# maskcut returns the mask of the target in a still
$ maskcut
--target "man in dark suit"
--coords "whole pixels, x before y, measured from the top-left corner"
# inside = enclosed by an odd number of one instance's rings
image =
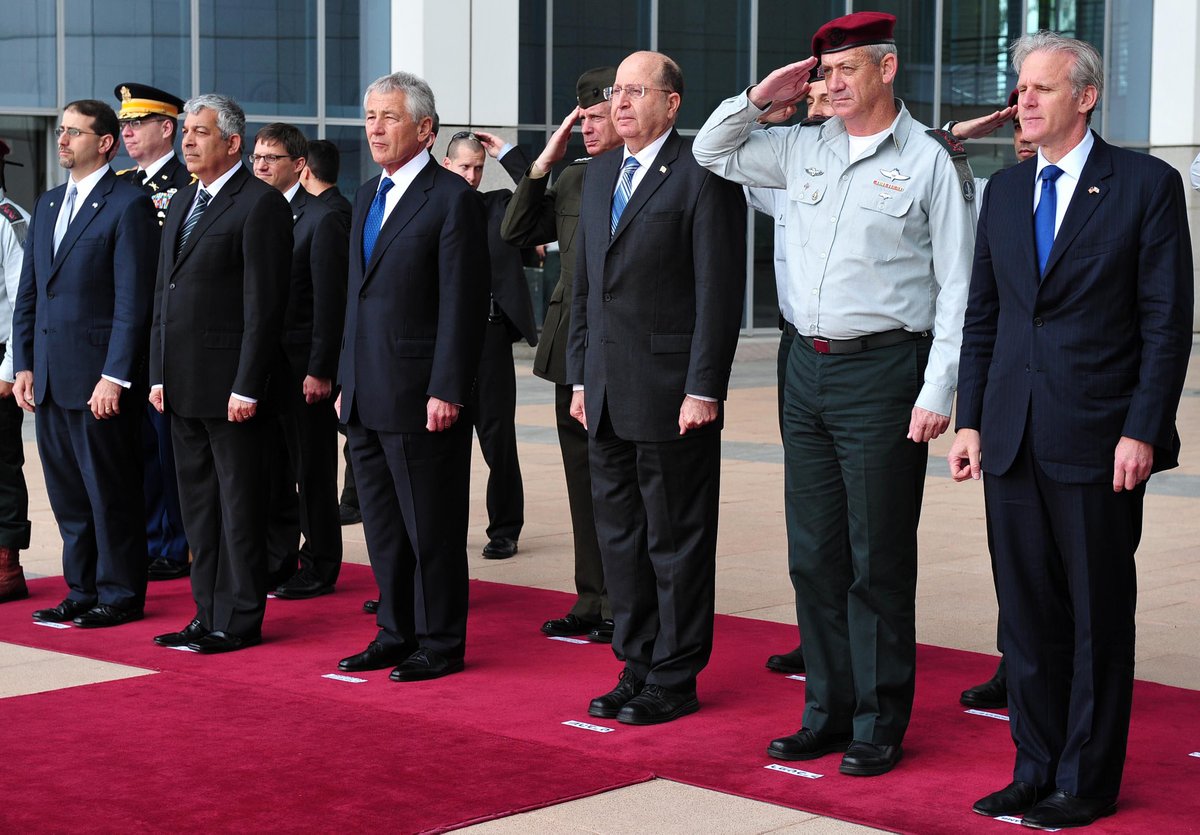
[[[485,559],[504,559],[515,556],[524,519],[524,497],[515,430],[516,386],[512,344],[522,337],[531,347],[538,343],[529,288],[524,273],[521,250],[503,241],[499,231],[512,191],[503,188],[482,193],[488,216],[488,246],[491,263],[491,298],[476,384],[465,412],[465,419],[475,426],[482,452],[489,469],[486,497],[489,524],[486,531],[488,542],[481,553]],[[442,166],[459,175],[475,190],[479,187],[487,154],[491,152],[498,156],[503,143],[495,136],[464,131],[451,137]],[[519,148],[510,148],[500,159],[507,171],[523,173],[528,163]]]
[[[277,444],[280,462],[272,471],[272,514],[269,538],[269,567],[274,576],[292,574],[273,591],[280,599],[305,599],[332,592],[343,560],[337,491],[337,416],[333,406],[333,391],[344,320],[348,239],[333,208],[305,192],[298,178],[305,168],[308,142],[296,126],[275,122],[259,130],[251,157],[256,177],[279,190],[289,202],[294,218],[290,284],[284,322],[284,346],[288,361],[287,391],[279,410],[283,430]]]
[[[607,94],[623,147],[602,154],[588,164],[583,191],[567,376],[577,386],[570,411],[589,431],[592,490],[598,537],[615,620],[613,651],[625,665],[615,689],[591,701],[588,714],[632,724],[664,723],[697,710],[696,678],[709,659],[712,647],[722,411],[743,308],[746,209],[740,188],[702,169],[675,128],[684,82],[677,64],[665,55],[640,51],[624,59]]]
[[[425,80],[399,71],[372,82],[364,95],[366,134],[373,158],[384,170],[361,187],[355,197],[343,349],[339,365],[340,417],[347,426],[369,557],[380,592],[377,613],[378,633],[364,651],[338,662],[343,672],[395,667],[390,676],[395,682],[432,679],[463,670],[466,633],[468,582],[466,548],[471,446],[471,426],[459,414],[468,401],[478,365],[487,312],[488,257],[485,209],[479,195],[458,176],[435,164],[426,150],[435,110],[433,94]]]
[[[117,86],[114,91],[121,104],[117,114],[126,151],[137,166],[116,173],[118,177],[142,189],[154,203],[160,230],[172,197],[192,182],[193,178],[174,151],[178,117],[184,102],[174,95],[150,86],[128,82]],[[190,570],[189,551],[180,509],[169,418],[147,403],[141,433],[143,456],[143,483],[146,507],[149,580],[168,580],[187,576]]]
[[[983,478],[989,539],[994,558],[1016,759],[1012,784],[977,801],[973,811],[990,816],[1024,814],[1023,824],[1038,828],[1081,826],[1114,812],[1125,758],[1134,674],[1135,552],[1140,538],[1145,482],[1152,472],[1177,466],[1179,443],[1174,421],[1190,354],[1193,301],[1192,257],[1180,175],[1168,165],[1149,155],[1112,147],[1087,128],[1104,83],[1102,58],[1091,45],[1048,32],[1024,36],[1013,46],[1023,138],[1040,147],[1036,157],[993,176],[984,196],[964,332],[958,388],[958,433],[948,458],[955,481]]]
[[[240,162],[245,115],[235,101],[209,93],[187,101],[182,150],[189,170],[199,181],[173,198],[165,223],[159,261],[150,356],[151,401],[159,410],[169,410],[185,530],[193,551],[192,588],[198,613],[181,631],[156,636],[157,643],[209,653],[234,651],[260,643],[267,588],[266,505],[269,438],[275,427],[272,411],[288,373],[281,340],[292,252],[292,213],[281,193],[256,179]]]
[[[570,415],[572,388],[566,380],[566,356],[577,252],[575,244],[587,160],[623,144],[610,117],[610,106],[602,91],[614,83],[616,67],[602,67],[587,71],[577,80],[577,107],[568,115],[532,166],[521,177],[508,208],[500,231],[506,242],[526,247],[558,241],[561,270],[549,303],[533,367],[533,374],[555,383],[555,412],[560,449],[563,460],[572,525],[577,599],[567,615],[544,622],[540,630],[550,636],[585,635],[598,642],[611,642],[613,630],[612,612],[605,589],[603,568],[593,515],[586,429]],[[547,188],[550,169],[564,158],[574,124],[579,123],[588,157],[573,162],[562,171],[552,188]]]
[[[143,372],[152,293],[151,279],[157,236],[151,201],[135,187],[119,180],[107,163],[117,147],[118,122],[112,108],[100,101],[82,100],[66,105],[57,131],[59,164],[70,172],[69,182],[41,195],[29,228],[14,318],[14,396],[19,406],[35,413],[38,443],[48,494],[63,541],[63,572],[70,592],[58,606],[34,612],[34,619],[50,622],[72,621],[80,627],[109,627],[143,618],[147,563],[139,433],[144,385]]]
[[[324,202],[332,209],[348,235],[352,217],[352,205],[342,194],[336,185],[340,170],[340,153],[336,145],[328,140],[309,140],[306,163],[300,174],[300,182],[305,191]]]

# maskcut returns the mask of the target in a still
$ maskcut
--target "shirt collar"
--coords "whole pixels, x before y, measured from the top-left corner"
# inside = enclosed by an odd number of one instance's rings
[[[76,205],[81,205],[95,187],[110,169],[108,165],[106,164],[101,166],[96,170],[79,181],[74,183],[77,192]]]
[[[1081,178],[1082,172],[1094,143],[1094,138],[1090,129],[1085,132],[1084,137],[1077,145],[1055,164],[1066,175],[1077,181]],[[1051,164],[1044,158],[1040,146],[1037,153],[1037,163],[1035,175],[1035,180],[1039,177],[1043,168]]]
[[[648,145],[642,148],[638,153],[634,154],[629,151],[628,147],[623,147],[623,158],[622,163],[631,156],[636,158],[640,167],[644,168],[650,165],[656,158],[671,132],[672,128],[669,126],[667,130]]]
[[[283,194],[288,203],[290,204],[300,188],[300,184],[298,180],[295,184],[285,192]]]
[[[384,179],[390,179],[393,183],[393,190],[399,198],[416,177],[432,159],[427,149],[423,149],[411,159],[390,175],[385,170],[381,171],[379,186],[381,186]]]
[[[242,166],[240,159],[227,171],[215,179],[211,184],[206,184],[200,181],[199,186],[209,193],[211,197],[215,197],[219,191],[233,176]]]
[[[906,143],[911,130],[913,119],[902,99],[894,98],[897,111],[897,115],[888,129],[897,152],[902,151]],[[843,136],[849,136],[842,118],[835,115],[824,122],[819,128],[823,139],[832,146],[838,147],[838,140]]]
[[[150,165],[142,169],[146,179],[150,178],[156,175],[174,155],[174,151],[172,149],[155,161]]]

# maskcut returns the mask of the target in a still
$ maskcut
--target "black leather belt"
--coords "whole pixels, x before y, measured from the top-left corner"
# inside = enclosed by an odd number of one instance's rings
[[[931,331],[912,332],[900,329],[843,340],[833,340],[799,334],[793,325],[785,322],[785,332],[802,341],[818,353],[839,355],[852,354],[864,351],[892,346],[905,342],[931,338]]]

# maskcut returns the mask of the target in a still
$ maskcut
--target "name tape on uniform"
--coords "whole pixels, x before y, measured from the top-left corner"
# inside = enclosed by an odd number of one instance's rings
[[[350,683],[364,683],[368,681],[367,679],[331,673],[329,674],[324,674],[322,677],[326,679]]]
[[[986,717],[1006,721],[1010,721],[1010,717],[1006,715],[998,713],[976,709],[967,709],[963,713]]]
[[[771,764],[763,767],[767,770],[777,771],[792,775],[809,779],[819,779],[825,775],[777,764]]]
[[[615,728],[606,727],[574,720],[563,721],[564,725],[568,726],[600,733],[609,733],[615,731]]]

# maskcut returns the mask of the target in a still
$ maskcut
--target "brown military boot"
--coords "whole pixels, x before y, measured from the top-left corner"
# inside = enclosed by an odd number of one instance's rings
[[[27,598],[29,594],[22,569],[19,563],[19,552],[16,548],[0,547],[0,603]]]

